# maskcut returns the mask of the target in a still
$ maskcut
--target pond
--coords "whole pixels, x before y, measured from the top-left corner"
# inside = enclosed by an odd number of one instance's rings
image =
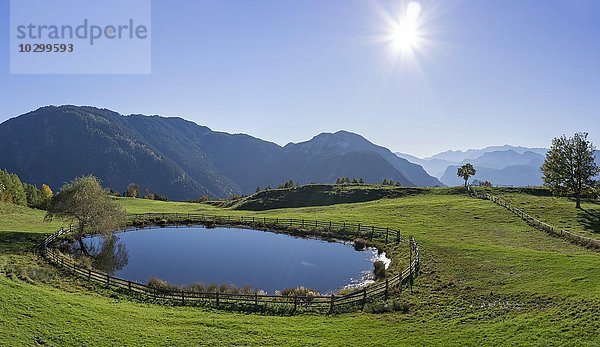
[[[196,226],[184,227],[151,228],[115,233],[111,239],[98,236],[87,237],[83,240],[85,247],[94,260],[94,267],[125,279],[145,283],[154,277],[179,285],[187,285],[195,283],[212,284],[232,284],[238,287],[249,286],[256,289],[261,289],[271,294],[278,290],[300,287],[312,288],[322,293],[330,293],[343,288],[367,283],[372,277],[374,261],[386,258],[373,249],[358,251],[350,244],[339,243],[256,230],[223,227],[209,228]]]

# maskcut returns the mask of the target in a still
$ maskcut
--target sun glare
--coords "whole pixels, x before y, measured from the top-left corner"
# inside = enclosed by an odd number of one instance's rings
[[[405,13],[399,18],[397,22],[391,24],[390,33],[390,40],[396,51],[411,51],[418,46],[420,39],[419,17],[421,10],[421,5],[415,1],[411,1],[406,7]]]
[[[403,50],[410,50],[415,47],[418,43],[419,39],[419,35],[418,28],[414,24],[410,23],[406,23],[402,24],[399,24],[394,27],[391,32],[392,38],[392,42],[396,49]]]

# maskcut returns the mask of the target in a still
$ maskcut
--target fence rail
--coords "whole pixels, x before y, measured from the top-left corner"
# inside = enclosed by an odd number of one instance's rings
[[[472,197],[485,200],[489,200],[507,209],[515,214],[527,223],[537,229],[545,232],[553,236],[560,237],[578,245],[593,249],[600,249],[600,241],[596,239],[582,236],[569,231],[564,230],[557,228],[534,217],[528,214],[524,211],[514,206],[507,201],[501,198],[488,193],[482,194],[479,193],[469,186],[469,193]]]
[[[68,256],[62,254],[49,246],[61,236],[70,233],[69,229],[62,228],[46,238],[42,244],[42,253],[50,262],[75,274],[89,281],[93,282],[134,295],[139,295],[152,299],[159,299],[179,305],[195,305],[204,304],[219,307],[223,307],[229,304],[249,306],[258,309],[267,305],[286,305],[294,312],[299,308],[332,312],[344,307],[353,308],[359,307],[362,309],[367,302],[382,298],[387,300],[395,289],[401,293],[403,286],[409,285],[412,291],[412,285],[420,270],[420,256],[418,244],[413,238],[409,238],[409,264],[401,273],[345,295],[320,295],[316,296],[288,295],[252,294],[212,292],[200,292],[181,290],[174,290],[158,288],[113,276],[107,273],[86,267],[78,263]],[[391,232],[397,233],[399,243],[401,239],[399,231],[387,228],[341,223],[295,219],[288,219],[245,217],[234,218],[193,214],[139,214],[130,216],[133,220],[143,218],[147,220],[158,216],[162,219],[177,216],[186,222],[216,222],[225,224],[248,223],[265,227],[272,227],[276,224],[280,227],[287,225],[321,228],[326,228],[331,231],[346,231],[349,227],[351,231],[366,232],[371,238],[378,237],[388,241]]]
[[[156,222],[160,220],[165,220],[183,223],[203,223],[232,224],[236,223],[250,225],[286,227],[296,227],[315,230],[334,232],[339,236],[346,238],[350,237],[355,238],[362,238],[370,240],[379,239],[387,244],[389,242],[394,241],[398,243],[402,240],[402,234],[400,230],[386,227],[382,227],[358,223],[336,222],[317,220],[313,220],[286,218],[280,218],[237,216],[231,216],[185,213],[146,213],[142,214],[133,214],[129,216],[130,221],[147,221]]]

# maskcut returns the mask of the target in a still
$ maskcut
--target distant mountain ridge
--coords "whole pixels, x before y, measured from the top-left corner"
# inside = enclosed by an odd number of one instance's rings
[[[480,149],[470,149],[465,151],[459,150],[451,150],[439,153],[429,157],[423,158],[423,160],[427,160],[438,159],[453,162],[459,162],[470,159],[472,160],[478,158],[482,155],[489,152],[507,151],[511,150],[520,154],[527,152],[533,152],[544,156],[548,149],[542,148],[532,148],[519,146],[503,145],[501,146],[490,146]]]
[[[177,200],[195,199],[204,194],[219,198],[235,194],[250,194],[258,187],[276,186],[290,179],[302,183],[332,183],[339,177],[363,178],[368,182],[379,182],[386,178],[401,182],[404,186],[441,186],[442,182],[427,174],[423,167],[396,156],[386,148],[375,145],[359,135],[344,131],[320,134],[308,141],[296,144],[291,143],[283,147],[248,135],[217,132],[181,118],[137,115],[124,116],[106,109],[66,105],[43,107],[35,111],[8,120],[0,124],[0,147],[3,151],[0,161],[0,167],[16,173],[25,181],[38,184],[47,183],[56,189],[75,177],[91,173],[99,177],[105,186],[118,191],[123,191],[128,183],[136,182],[143,192],[147,189]]]
[[[466,163],[472,163],[478,172],[471,180],[489,181],[493,184],[521,186],[540,185],[543,183],[540,167],[544,160],[547,149],[541,148],[531,148],[516,146],[505,145],[503,146],[492,146],[481,149],[472,149],[465,151],[446,151],[424,159],[414,158],[413,161],[425,168],[427,172],[439,178],[445,185],[454,186],[462,184],[462,179],[456,175],[457,168]],[[407,154],[396,153],[396,155],[407,158]]]
[[[504,145],[502,146],[492,146],[481,149],[472,149],[465,151],[446,151],[427,158],[420,158],[403,153],[394,153],[398,156],[420,165],[431,175],[439,178],[442,183],[449,186],[455,186],[463,184],[463,180],[456,175],[458,167],[467,163],[472,163],[478,172],[471,180],[488,181],[495,185],[534,186],[543,184],[541,166],[544,162],[547,149],[541,148],[532,148],[517,146]],[[595,152],[597,165],[600,165],[600,150]]]

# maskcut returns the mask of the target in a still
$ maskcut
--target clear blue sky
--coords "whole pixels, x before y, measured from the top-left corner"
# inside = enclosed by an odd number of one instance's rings
[[[402,1],[332,0],[193,0],[153,0],[152,5],[152,74],[145,75],[9,75],[9,0],[0,0],[0,122],[45,105],[76,104],[109,108],[124,114],[137,113],[179,116],[220,131],[242,132],[281,144],[306,140],[318,133],[343,129],[359,133],[376,143],[394,150],[422,156],[449,149],[463,149],[502,144],[548,146],[552,137],[587,130],[596,144],[600,144],[600,0],[491,0],[421,1],[422,34],[428,43],[417,46],[414,60],[401,57],[393,69],[387,64],[389,44],[373,39],[385,32],[385,23],[375,9],[379,8],[398,17],[407,3]]]

